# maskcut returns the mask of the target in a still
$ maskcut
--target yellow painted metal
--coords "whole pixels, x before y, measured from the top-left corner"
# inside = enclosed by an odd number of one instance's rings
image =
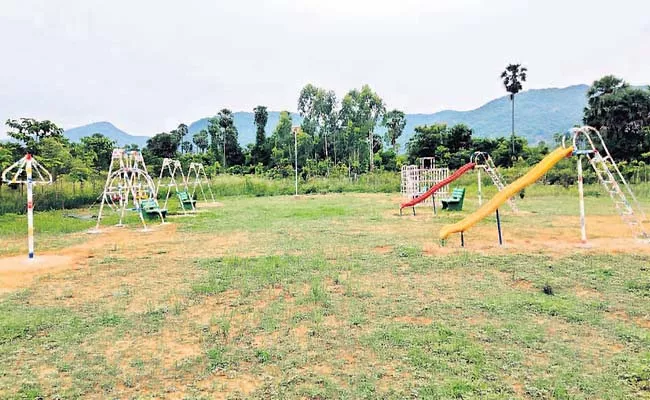
[[[440,231],[439,235],[440,239],[445,239],[452,234],[466,231],[481,220],[495,212],[497,208],[524,188],[534,183],[538,180],[549,170],[561,160],[571,155],[573,151],[573,147],[564,148],[560,147],[550,153],[526,174],[507,186],[493,197],[490,201],[486,203],[476,211],[457,223],[444,226]]]

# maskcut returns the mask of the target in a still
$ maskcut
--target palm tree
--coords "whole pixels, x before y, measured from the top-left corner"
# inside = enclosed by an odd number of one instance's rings
[[[512,105],[512,132],[511,136],[512,152],[512,157],[515,157],[515,127],[514,123],[515,107],[514,96],[522,90],[522,82],[526,81],[527,68],[520,65],[522,64],[509,64],[503,72],[502,71],[501,77],[506,90],[510,93],[510,97]]]

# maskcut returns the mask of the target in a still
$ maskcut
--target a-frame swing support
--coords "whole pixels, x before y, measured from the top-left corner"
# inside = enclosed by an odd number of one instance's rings
[[[186,177],[182,170],[182,166],[180,161],[168,158],[164,158],[163,162],[156,186],[156,197],[160,195],[160,190],[162,186],[167,188],[163,209],[167,209],[167,205],[171,194],[171,189],[174,188],[176,196],[177,196],[184,214],[187,214],[188,210],[185,203],[180,197],[179,184],[176,177],[179,173],[181,178],[180,182],[185,192],[189,196],[189,190]],[[194,212],[196,210],[194,204],[193,197],[190,197],[190,212]],[[167,174],[169,177],[169,182],[164,185],[163,180]]]
[[[190,164],[187,175],[187,179],[188,181],[193,177],[192,189],[191,196],[192,199],[197,199],[196,194],[197,187],[199,188],[203,197],[204,201],[208,201],[206,194],[203,187],[204,181],[206,185],[213,203],[216,202],[214,196],[213,192],[211,188],[210,181],[207,176],[203,164],[194,162]]]
[[[119,218],[118,226],[123,226],[124,217],[130,201],[134,204],[133,210],[137,212],[144,231],[148,230],[142,205],[142,200],[152,201],[157,205],[155,184],[149,175],[142,154],[138,151],[126,151],[122,149],[114,149],[112,155],[106,182],[104,188],[98,213],[96,227],[88,233],[99,233],[105,204],[111,205],[112,196],[119,196],[118,208]],[[161,223],[164,223],[164,217],[158,206],[158,214],[161,219]]]

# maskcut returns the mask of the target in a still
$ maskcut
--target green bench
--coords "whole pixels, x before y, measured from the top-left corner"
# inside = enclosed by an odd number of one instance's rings
[[[149,217],[160,216],[165,219],[167,212],[167,209],[161,209],[158,204],[156,200],[152,198],[144,200],[140,200],[140,207],[145,214]]]
[[[442,204],[442,208],[451,211],[460,211],[462,210],[465,193],[465,188],[454,188],[451,197],[441,200]]]
[[[180,202],[184,205],[188,205],[192,207],[196,204],[196,200],[191,197],[187,191],[180,191],[176,193],[178,197]]]

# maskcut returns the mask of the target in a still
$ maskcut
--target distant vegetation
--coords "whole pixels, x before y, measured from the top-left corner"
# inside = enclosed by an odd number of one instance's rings
[[[517,135],[524,137],[531,143],[551,140],[553,133],[564,131],[569,127],[582,122],[583,110],[587,103],[588,85],[578,85],[560,89],[537,89],[524,91],[517,94],[517,110],[515,118]],[[511,104],[508,95],[491,101],[476,109],[467,111],[446,110],[434,113],[405,114],[406,122],[403,135],[397,140],[402,149],[414,133],[416,126],[444,123],[451,125],[462,123],[472,127],[475,136],[494,138],[510,134],[511,126]],[[138,144],[141,148],[145,146],[148,137],[140,135],[132,136],[107,122],[99,122],[67,130],[64,135],[73,141],[78,141],[82,137],[97,133],[101,133],[116,141],[120,145]],[[254,112],[233,111],[234,123],[238,130],[240,145],[245,146],[255,142]],[[192,135],[207,128],[209,116],[188,124],[189,131],[187,140],[191,141]],[[268,110],[268,125],[271,129],[278,124],[281,112]],[[302,118],[296,113],[291,113],[293,124],[302,124]],[[379,125],[375,131],[383,136],[385,128]]]
[[[368,86],[351,90],[339,101],[333,91],[307,84],[301,91],[298,98],[299,119],[287,111],[280,113],[276,124],[270,128],[271,114],[262,104],[254,108],[251,123],[256,139],[242,148],[234,113],[224,108],[207,121],[205,128],[192,134],[190,126],[181,123],[176,129],[149,137],[144,148],[136,144],[125,147],[142,150],[151,171],[159,171],[163,157],[180,159],[185,166],[191,162],[202,162],[211,176],[216,174],[251,175],[267,180],[291,178],[294,173],[295,156],[294,139],[295,133],[299,175],[304,182],[316,182],[319,176],[354,182],[369,171],[397,172],[401,166],[423,156],[435,156],[439,164],[445,164],[454,169],[467,162],[471,153],[477,150],[489,152],[498,166],[523,168],[536,163],[561,139],[558,132],[550,142],[543,141],[532,145],[519,134],[513,142],[507,137],[479,138],[471,125],[434,123],[415,126],[413,135],[403,144],[409,116],[396,109],[388,110],[385,101]],[[79,138],[78,142],[69,140],[54,122],[23,118],[7,121],[8,135],[14,140],[0,145],[0,167],[4,168],[27,152],[33,153],[56,178],[71,185],[46,204],[54,208],[58,204],[78,205],[89,201],[99,190],[97,180],[105,176],[115,142],[99,133]],[[633,88],[617,77],[606,76],[588,88],[582,120],[601,130],[610,149],[631,181],[645,181],[648,174],[646,164],[650,159],[650,91],[646,88]],[[548,182],[571,185],[576,177],[568,160],[547,176]],[[361,186],[313,184],[313,192],[359,190]],[[391,182],[380,189],[375,184],[369,191],[397,190],[397,185]],[[530,107],[523,100],[525,94],[518,94],[520,114]],[[285,190],[264,190],[249,193],[261,195]],[[3,203],[11,192],[3,191]],[[514,146],[514,158],[512,154],[511,142]]]

